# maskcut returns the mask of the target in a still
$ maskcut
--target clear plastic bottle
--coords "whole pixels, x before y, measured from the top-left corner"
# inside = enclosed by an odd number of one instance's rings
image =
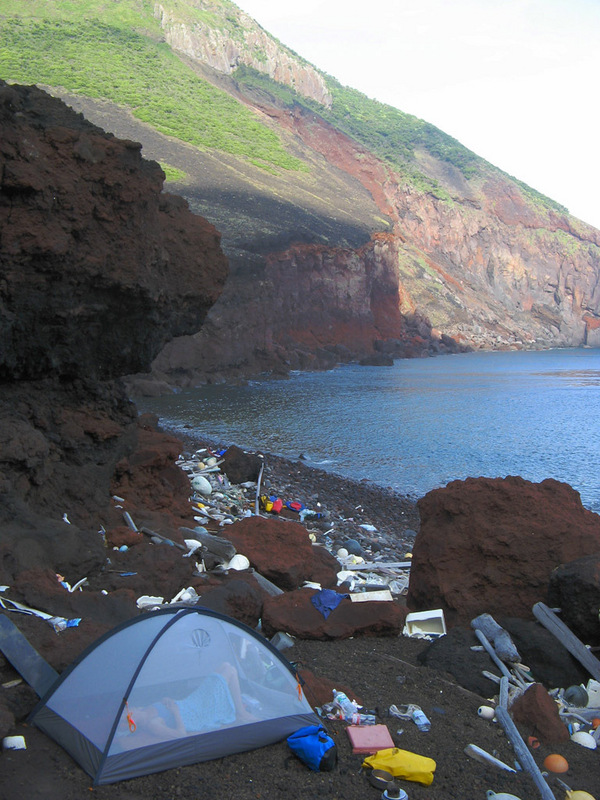
[[[431,727],[430,721],[425,714],[420,708],[416,708],[412,714],[412,720],[417,726],[420,731],[425,732],[429,731]]]
[[[336,705],[338,705],[342,712],[343,718],[348,721],[352,721],[352,719],[357,713],[358,708],[356,703],[350,701],[346,694],[333,689],[333,700]]]

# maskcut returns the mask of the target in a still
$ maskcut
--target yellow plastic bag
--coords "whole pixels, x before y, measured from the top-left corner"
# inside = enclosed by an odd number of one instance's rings
[[[427,786],[433,782],[436,763],[433,759],[404,750],[396,748],[389,748],[378,751],[365,759],[362,766],[374,769],[382,769],[399,778],[420,783]]]

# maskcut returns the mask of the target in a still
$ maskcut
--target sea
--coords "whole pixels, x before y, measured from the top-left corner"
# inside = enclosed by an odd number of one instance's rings
[[[421,359],[399,359],[390,367],[365,367],[345,364],[327,372],[295,372],[287,379],[254,380],[245,385],[211,385],[137,403],[140,410],[157,413],[165,427],[186,436],[277,454],[292,459],[303,458],[306,463],[351,479],[366,480],[415,498],[458,478],[519,476],[537,482],[550,477],[567,483],[579,492],[584,506],[600,514],[600,349],[560,349],[544,351],[480,352]]]

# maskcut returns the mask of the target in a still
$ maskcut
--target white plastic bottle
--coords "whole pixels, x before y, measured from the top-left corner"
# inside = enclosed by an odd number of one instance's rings
[[[426,716],[424,712],[419,708],[418,708],[413,711],[412,715],[412,719],[415,723],[420,731],[425,732],[429,731],[431,727],[430,721]]]

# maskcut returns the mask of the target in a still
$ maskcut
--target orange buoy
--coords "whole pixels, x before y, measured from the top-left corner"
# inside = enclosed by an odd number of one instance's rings
[[[559,754],[550,754],[544,759],[543,766],[549,771],[555,773],[563,773],[567,771],[569,767],[568,763],[564,757]]]

